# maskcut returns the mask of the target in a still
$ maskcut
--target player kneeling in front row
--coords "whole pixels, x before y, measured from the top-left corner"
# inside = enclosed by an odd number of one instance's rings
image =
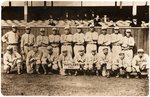
[[[147,73],[148,76],[149,71],[148,73],[149,68],[148,65],[149,67],[149,58],[147,54],[144,54],[144,50],[143,49],[139,49],[138,52],[139,53],[135,56],[134,57],[132,61],[132,65],[133,69],[137,72],[137,74],[136,78],[141,78],[142,73],[145,73],[143,72]]]
[[[90,75],[94,72],[95,72],[96,67],[98,63],[98,55],[96,51],[96,49],[92,49],[94,50],[91,50],[91,54],[88,54],[86,58],[87,58],[86,61],[86,66],[85,64],[84,69],[86,73],[86,74]]]
[[[105,76],[109,78],[110,76],[112,61],[112,54],[107,50],[110,50],[106,47],[107,48],[103,48],[103,53],[100,55],[99,60],[99,64],[97,66],[97,71],[96,72],[98,76],[100,71],[101,71],[102,76]]]
[[[31,52],[28,52],[26,60],[26,65],[27,73],[31,74],[35,72],[34,71],[36,68],[36,73],[39,74],[40,74],[39,70],[41,63],[42,51],[41,53],[38,49],[38,47],[39,46],[35,45],[33,46],[33,50],[29,51]],[[35,68],[34,69],[34,67],[35,67]]]
[[[80,74],[83,70],[84,71],[84,67],[86,63],[86,57],[84,51],[84,47],[82,50],[81,48],[78,52],[80,53],[74,57],[74,63],[78,65],[76,66],[79,66],[79,70],[78,68],[77,72],[75,72],[75,76],[76,75],[80,72]],[[86,72],[84,72],[84,73],[85,73]]]
[[[22,64],[22,59],[20,54],[15,51],[13,51],[13,48],[8,46],[7,49],[7,51],[4,55],[4,70],[7,71],[5,72],[9,74],[11,69],[15,68],[17,65],[17,70],[18,74],[21,74]]]
[[[54,71],[58,71],[59,67],[58,69],[58,63],[57,59],[58,59],[56,54],[53,53],[53,48],[50,46],[47,47],[47,52],[44,53],[42,57],[42,67],[44,71],[44,74],[47,74],[48,72],[47,68],[50,68],[51,71],[56,70]]]
[[[70,54],[68,54],[67,49],[63,49],[62,51],[62,55],[61,53],[59,57],[58,63],[60,70],[60,74],[63,75],[71,75],[71,73],[69,69],[67,68],[68,66],[73,64],[73,60]]]
[[[124,52],[120,52],[119,55],[119,57],[115,59],[114,59],[112,67],[113,74],[114,72],[117,78],[118,77],[122,75],[126,75],[127,78],[130,78],[131,68],[131,62],[125,57],[125,53]]]

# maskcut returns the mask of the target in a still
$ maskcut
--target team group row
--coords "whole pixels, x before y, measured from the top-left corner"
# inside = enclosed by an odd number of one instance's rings
[[[141,75],[141,71],[146,70],[148,70],[148,55],[144,54],[144,50],[143,49],[139,49],[137,55],[133,57],[133,48],[135,43],[134,39],[131,34],[131,30],[130,29],[126,29],[125,36],[123,36],[119,33],[119,29],[118,27],[114,27],[114,31],[111,35],[107,34],[107,29],[106,27],[102,27],[102,34],[98,35],[98,34],[95,30],[93,25],[90,25],[90,31],[85,34],[82,33],[81,25],[77,27],[77,32],[73,36],[70,32],[70,28],[69,27],[65,27],[65,34],[62,34],[61,36],[57,33],[57,29],[55,27],[52,29],[53,33],[52,35],[46,36],[44,32],[46,31],[42,28],[40,30],[40,35],[36,37],[36,41],[35,43],[35,38],[31,31],[30,27],[26,27],[26,33],[22,35],[21,40],[21,54],[17,53],[19,44],[19,36],[17,33],[17,28],[16,26],[12,26],[12,31],[8,32],[3,36],[2,37],[2,41],[7,43],[8,45],[6,54],[4,56],[4,69],[9,73],[11,68],[15,66],[17,63],[18,69],[18,73],[20,74],[21,73],[21,69],[22,59],[26,60],[26,65],[27,73],[33,73],[35,68],[36,73],[40,73],[39,69],[41,63],[44,71],[44,74],[47,74],[47,68],[49,67],[52,69],[59,69],[60,74],[65,75],[71,72],[72,70],[75,71],[75,74],[78,74],[79,70],[84,71],[84,73],[91,72],[91,70],[95,70],[97,75],[101,73],[104,77],[105,75],[109,77],[111,71],[117,72],[116,76],[118,76],[123,73],[124,70],[129,78],[130,71],[131,72],[135,70],[138,74],[137,78]],[[76,57],[72,58],[73,50],[75,56]],[[98,45],[98,54],[97,51],[97,43]],[[61,44],[61,51],[60,48],[60,42]],[[72,44],[74,43],[74,47],[72,47],[73,45]],[[84,54],[85,52],[86,50],[86,54]],[[51,46],[48,45],[50,44]],[[74,50],[71,49],[73,48]]]

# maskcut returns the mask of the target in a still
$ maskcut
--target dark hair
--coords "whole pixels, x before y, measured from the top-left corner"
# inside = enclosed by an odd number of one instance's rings
[[[124,36],[126,36],[126,31],[124,31]],[[130,37],[133,37],[131,33],[130,31]]]

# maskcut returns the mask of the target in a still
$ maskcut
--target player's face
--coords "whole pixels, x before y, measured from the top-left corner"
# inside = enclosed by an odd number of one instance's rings
[[[39,48],[35,47],[33,48],[34,52],[37,52],[39,50],[37,49]]]
[[[26,33],[29,34],[30,34],[30,29],[26,29]]]
[[[126,55],[123,54],[119,55],[119,56],[121,60],[125,58],[125,56]]]
[[[128,32],[126,32],[126,36],[129,37],[130,37],[130,33]]]
[[[143,52],[140,52],[138,53],[139,57],[143,57]]]
[[[104,49],[103,52],[104,54],[108,54],[108,49]]]
[[[56,34],[56,30],[53,30],[52,32],[55,36]]]
[[[69,29],[65,30],[65,34],[69,34],[69,30],[67,30]]]
[[[119,33],[119,30],[114,30],[114,33],[117,34]]]
[[[53,53],[53,50],[48,50],[48,53],[51,54]]]
[[[67,52],[63,52],[63,56],[67,56]]]
[[[39,33],[43,36],[46,34],[44,33],[46,32],[42,31]]]
[[[102,30],[102,32],[104,35],[107,34],[107,30]]]
[[[91,30],[89,31],[94,32],[94,28],[93,27],[89,29]]]
[[[77,30],[77,33],[80,33],[81,31],[81,29],[79,27]]]
[[[13,53],[13,50],[8,50],[8,53],[11,54]]]
[[[92,55],[96,55],[96,51],[92,51]]]
[[[13,33],[14,32],[17,32],[17,28],[12,28]]]
[[[79,54],[81,56],[85,55],[84,54],[84,51],[80,51]]]

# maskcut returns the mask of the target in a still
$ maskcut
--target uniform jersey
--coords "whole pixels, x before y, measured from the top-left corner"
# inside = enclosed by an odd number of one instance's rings
[[[34,61],[39,61],[40,63],[42,56],[42,52],[39,51],[35,52],[32,50],[27,54],[26,63],[27,64],[29,64],[33,58],[34,59],[36,60]]]
[[[63,34],[62,36],[61,34],[61,43],[66,43],[73,42],[73,35],[71,34],[65,35],[67,34]]]
[[[75,33],[74,36],[74,42],[76,42],[78,44],[83,44],[84,42],[84,34],[82,33]]]
[[[18,53],[14,51],[12,54],[10,54],[6,52],[4,55],[4,64],[6,65],[13,64],[14,61],[17,60],[21,60],[21,55]],[[16,61],[18,62],[20,61]]]
[[[139,57],[139,55],[134,56],[133,60],[132,61],[132,65],[134,68],[134,66],[147,65],[148,67],[149,63],[149,58],[147,54],[144,54],[142,58]]]
[[[110,36],[111,35],[107,34],[106,35],[100,34],[98,38],[98,44],[103,45],[110,45]]]
[[[74,62],[77,63],[85,63],[86,61],[86,55],[84,54],[83,56],[79,55],[75,56],[74,58]]]
[[[59,43],[60,41],[60,35],[49,35],[49,39],[50,43]]]
[[[4,35],[2,37],[2,41],[7,43],[10,44],[18,44],[19,43],[20,35],[17,33],[12,32],[14,31],[10,31],[8,32]]]
[[[96,32],[87,32],[85,35],[85,41],[90,42],[94,43],[92,42],[96,43],[93,41],[97,41],[98,39],[98,33]]]
[[[128,61],[127,58],[122,59],[118,58],[116,58],[113,62],[113,64],[118,66],[119,67],[126,67],[124,68],[131,66],[131,62]]]
[[[32,34],[28,34],[26,33],[22,35],[21,40],[21,47],[28,46],[33,46],[35,42],[35,36]]]
[[[112,60],[112,54],[110,53],[109,52],[106,56],[103,52],[99,57],[99,60],[100,64],[110,64],[111,66]]]
[[[129,37],[129,38],[125,36],[125,38],[124,36],[122,41],[123,43],[123,49],[129,49],[129,46],[132,46],[133,47],[135,43],[135,42],[133,37]]]
[[[122,44],[122,37],[123,39],[122,34],[113,34],[115,33],[111,34],[111,43],[113,43],[113,45],[118,45]]]
[[[49,54],[48,52],[45,52],[42,57],[42,64],[47,64],[49,61],[50,63],[57,62],[58,61],[58,57],[52,53],[53,54]]]
[[[37,45],[40,46],[48,46],[49,42],[49,40],[48,36],[44,36],[41,35],[37,36],[37,40],[36,38],[37,42]]]

